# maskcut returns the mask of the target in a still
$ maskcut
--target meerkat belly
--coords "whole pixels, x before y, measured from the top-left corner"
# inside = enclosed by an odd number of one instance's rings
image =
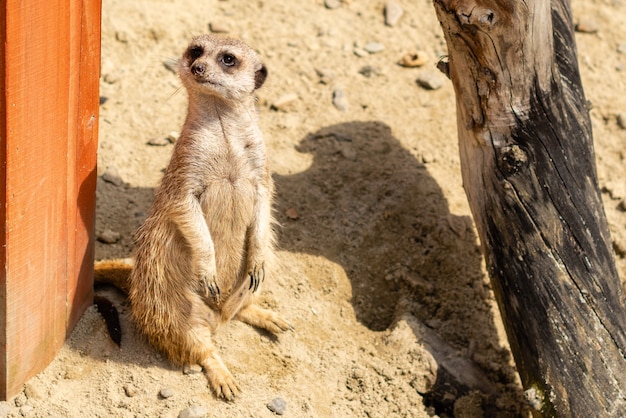
[[[225,178],[218,179],[209,184],[203,196],[203,209],[208,227],[214,244],[218,280],[226,287],[222,290],[229,292],[229,288],[241,274],[245,266],[245,259],[247,244],[247,233],[253,219],[255,210],[256,190],[254,182],[248,178],[226,176]]]

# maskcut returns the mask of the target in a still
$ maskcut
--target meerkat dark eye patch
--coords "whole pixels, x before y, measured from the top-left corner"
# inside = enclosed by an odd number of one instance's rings
[[[233,67],[237,65],[238,61],[236,57],[232,54],[228,53],[223,53],[220,58],[220,62],[224,65],[228,67]]]
[[[195,60],[204,54],[204,47],[197,45],[189,47],[189,57],[193,60]]]

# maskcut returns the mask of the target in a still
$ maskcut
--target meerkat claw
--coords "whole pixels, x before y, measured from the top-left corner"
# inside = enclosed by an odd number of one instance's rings
[[[265,270],[264,265],[260,265],[262,266],[259,268],[254,268],[249,274],[250,279],[250,283],[249,290],[251,290],[255,293],[257,291],[260,285],[260,283],[264,281],[265,277]]]
[[[201,280],[204,291],[205,296],[210,296],[216,304],[220,305],[221,301],[221,292],[219,286],[215,283],[215,279],[209,281],[205,275]]]
[[[219,286],[215,285],[209,285],[209,290],[211,294],[211,296],[215,302],[218,306],[221,302],[221,292]]]
[[[253,292],[255,291],[257,286],[255,284],[256,281],[255,276],[253,272],[251,272],[250,274],[249,272],[250,282],[249,289],[247,290],[250,290],[254,288]]]

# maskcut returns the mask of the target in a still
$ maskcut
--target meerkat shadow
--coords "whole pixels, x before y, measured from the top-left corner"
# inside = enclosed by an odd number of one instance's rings
[[[326,127],[303,138],[295,149],[299,152],[313,155],[312,165],[303,172],[287,176],[275,175],[279,248],[286,251],[312,254],[324,257],[345,269],[351,289],[351,302],[358,321],[374,331],[386,330],[407,313],[421,321],[461,352],[480,341],[478,349],[501,346],[491,305],[493,301],[481,267],[482,258],[470,217],[452,215],[441,188],[429,173],[428,166],[418,160],[420,149],[409,153],[393,135],[389,126],[379,122],[350,122]],[[325,277],[307,277],[309,281],[324,281]]]

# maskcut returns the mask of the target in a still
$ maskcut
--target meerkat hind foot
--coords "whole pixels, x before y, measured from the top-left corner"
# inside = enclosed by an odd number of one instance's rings
[[[264,309],[254,304],[251,304],[244,308],[236,314],[236,319],[255,327],[267,330],[275,334],[293,329],[292,325],[275,313],[269,310]]]
[[[240,389],[233,376],[219,358],[209,358],[200,363],[206,375],[212,389],[218,398],[222,398],[231,401],[240,394]]]

